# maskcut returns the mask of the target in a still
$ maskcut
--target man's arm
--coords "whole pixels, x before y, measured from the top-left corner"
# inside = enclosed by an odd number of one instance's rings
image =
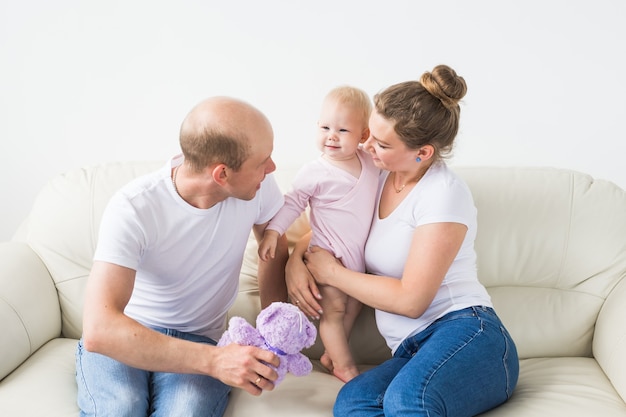
[[[152,371],[199,374],[210,375],[229,385],[242,388],[254,395],[259,395],[263,389],[272,390],[277,374],[262,361],[278,366],[279,362],[275,355],[263,349],[249,346],[230,345],[225,347],[217,347],[207,344],[195,343],[167,336],[149,329],[124,314],[124,309],[130,299],[134,285],[135,270],[104,262],[95,262],[88,280],[85,296],[85,305],[83,319],[83,343],[86,350],[103,354],[133,367]],[[259,384],[254,385],[260,375],[263,379]]]
[[[285,279],[285,267],[288,257],[288,245],[286,236],[284,234],[278,238],[275,257],[264,261],[259,258],[258,267],[258,276],[259,290],[261,302],[261,308],[265,308],[271,303],[276,301],[287,302],[287,289]],[[253,229],[256,240],[260,245],[267,223],[259,225],[255,225]]]

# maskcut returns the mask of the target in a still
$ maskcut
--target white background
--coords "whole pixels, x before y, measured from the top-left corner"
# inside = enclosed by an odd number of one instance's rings
[[[164,160],[179,151],[177,132],[183,117],[199,100],[212,95],[229,95],[245,99],[266,112],[275,129],[275,160],[278,166],[297,166],[317,155],[312,137],[322,96],[338,84],[353,84],[372,94],[394,83],[416,78],[439,63],[447,63],[466,79],[469,91],[462,105],[462,123],[452,165],[524,165],[569,168],[612,181],[626,189],[625,139],[626,99],[626,3],[622,0],[429,1],[411,0],[261,0],[257,1],[163,0],[86,1],[82,0],[0,0],[0,187],[1,205],[0,240],[8,240],[28,212],[38,191],[52,177],[67,170],[113,160]]]

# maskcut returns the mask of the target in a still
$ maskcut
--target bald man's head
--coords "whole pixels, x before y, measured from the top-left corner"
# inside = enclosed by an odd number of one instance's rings
[[[201,102],[192,109],[183,121],[180,131],[180,145],[186,160],[194,170],[200,171],[206,167],[216,163],[223,163],[234,170],[238,170],[243,162],[248,158],[253,147],[256,133],[273,136],[271,125],[269,121],[258,109],[243,101],[228,97],[212,97]]]

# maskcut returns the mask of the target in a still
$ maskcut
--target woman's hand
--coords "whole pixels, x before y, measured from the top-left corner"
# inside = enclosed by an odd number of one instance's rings
[[[304,253],[304,262],[308,270],[318,284],[334,286],[332,281],[338,274],[338,268],[343,268],[342,263],[329,252],[319,247],[312,247],[310,250]]]
[[[310,233],[302,238],[296,245],[292,253],[287,262],[285,278],[289,297],[292,302],[297,306],[308,316],[314,319],[319,319],[323,312],[321,306],[317,300],[321,299],[321,294],[313,277],[304,263],[303,257],[310,239]]]

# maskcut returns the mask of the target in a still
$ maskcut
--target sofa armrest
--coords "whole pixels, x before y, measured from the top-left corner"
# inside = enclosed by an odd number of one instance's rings
[[[594,356],[613,385],[624,401],[626,401],[626,327],[623,322],[626,317],[626,276],[621,279],[618,285],[614,288],[606,299],[597,319],[593,344],[593,350]]]
[[[0,322],[3,328],[0,340],[0,380],[10,373],[45,343],[54,338],[60,336],[61,330],[61,318],[59,302],[53,280],[44,264],[31,248],[26,244],[18,242],[1,242],[0,247]]]

